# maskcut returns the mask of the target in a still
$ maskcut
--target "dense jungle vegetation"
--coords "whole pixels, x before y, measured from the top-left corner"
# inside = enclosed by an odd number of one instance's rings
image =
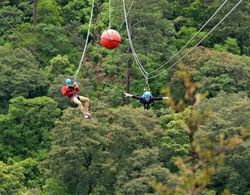
[[[0,194],[6,195],[19,194],[67,195],[74,194],[108,195],[117,194],[137,195],[144,194],[208,194],[229,194],[250,195],[250,143],[249,139],[250,119],[250,2],[245,0],[208,36],[193,51],[169,69],[172,65],[201,39],[234,7],[238,0],[229,0],[200,33],[199,30],[224,1],[217,0],[126,0],[127,16],[132,41],[137,54],[144,68],[149,72],[157,70],[149,83],[152,94],[157,97],[168,96],[168,100],[155,102],[148,111],[136,100],[123,97],[125,92],[140,96],[145,86],[144,78],[138,68],[132,54],[124,21],[123,0],[95,0],[93,16],[87,50],[77,80],[81,89],[79,94],[91,98],[91,120],[85,120],[79,110],[61,95],[61,88],[67,78],[73,79],[82,55],[88,31],[92,0],[0,0],[0,186]],[[122,41],[119,47],[110,51],[100,45],[100,35],[110,26],[121,34]],[[177,57],[160,69],[157,69],[179,51],[196,32],[198,34]]]

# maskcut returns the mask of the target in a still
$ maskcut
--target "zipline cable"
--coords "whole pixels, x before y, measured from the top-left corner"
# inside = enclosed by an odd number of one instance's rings
[[[94,8],[95,0],[93,0],[92,3],[91,13],[89,21],[88,30],[85,44],[81,59],[75,74],[74,77],[75,81],[77,79],[81,66],[83,62],[83,60],[85,56],[86,51],[88,43],[89,36],[90,34],[90,30],[92,21]]]
[[[17,50],[18,49],[26,55],[30,61],[30,62],[35,64],[39,67],[40,65],[37,60],[33,57],[31,51],[24,47],[24,48],[19,44],[18,43],[13,41],[12,43],[17,46]],[[50,67],[55,71],[53,72],[58,73],[56,74],[61,75],[69,77],[71,76],[67,75],[66,75],[59,72],[53,68],[53,66]],[[6,35],[6,33],[1,30],[0,30],[2,33]]]
[[[111,0],[109,0],[109,24],[108,29],[111,29]]]
[[[13,44],[17,46],[19,50],[21,50],[26,56],[27,54],[27,56],[30,60],[32,62],[38,65],[39,66],[40,66],[34,57],[30,55],[31,54],[27,52],[30,50],[25,51],[27,50],[24,50],[28,48],[23,49],[25,48],[21,47],[21,45],[16,42],[13,42]],[[1,32],[5,35],[7,34],[2,30],[0,29]]]
[[[29,58],[30,62],[34,63],[40,67],[40,65],[36,59],[32,56],[32,52],[25,47],[23,47],[19,44],[17,43],[19,42],[15,42],[13,41],[12,43],[17,46],[18,49],[22,52]],[[59,75],[63,75],[69,77],[71,76],[67,75],[66,75],[59,72],[52,66],[51,67],[55,73],[57,73]],[[7,34],[3,31],[0,29],[0,30],[3,34],[7,36]]]
[[[225,0],[221,5],[215,12],[206,22],[192,37],[179,51],[175,54],[166,62],[156,69],[150,72],[149,71],[149,75],[161,69],[162,68],[175,58],[183,49],[187,47],[190,42],[199,34],[197,33],[200,33],[204,28],[214,17],[221,9],[226,3],[229,0]]]
[[[17,32],[14,28],[7,20],[0,12],[0,15],[3,19],[5,21],[15,34],[19,35],[18,36],[24,43],[29,49],[29,50],[38,56],[38,57],[41,61],[47,65],[49,64],[34,50],[24,39],[21,35],[21,34]]]
[[[147,72],[142,65],[137,55],[134,47],[132,42],[130,32],[128,27],[127,26],[127,31],[129,39],[129,43],[131,48],[132,54],[136,62],[136,63],[140,70],[142,74],[145,78],[145,80],[148,80],[148,74]]]
[[[149,77],[148,79],[151,79],[157,77],[167,71],[178,63],[192,51],[208,36],[225,20],[231,13],[235,9],[236,9],[243,0],[241,0],[224,16],[207,34],[206,34],[201,40],[186,53],[179,59],[176,62],[166,69],[159,73],[154,75],[154,76]]]
[[[127,18],[132,8],[135,1],[136,0],[133,0],[131,3],[129,8],[127,12],[126,18]],[[119,32],[124,24],[125,22],[125,21],[124,19],[117,31]]]
[[[6,19],[0,12],[0,15],[11,29],[12,29],[15,34],[17,34],[20,39],[20,41],[22,41],[26,47],[24,47],[16,42],[13,41],[13,44],[17,46],[19,50],[21,50],[31,61],[32,62],[38,65],[39,68],[40,66],[40,64],[38,62],[31,54],[36,54],[36,57],[37,55],[44,64],[45,62],[45,65],[49,66],[49,63],[48,63],[33,49],[32,48],[25,40],[14,28]],[[51,67],[54,71],[56,73],[59,75],[62,75],[62,73],[58,72],[52,65]],[[4,31],[0,30],[2,33],[6,35],[7,38],[8,36]],[[64,75],[67,76],[69,75]]]
[[[127,31],[129,42],[131,49],[133,55],[137,65],[139,68],[139,69],[144,77],[145,79],[146,84],[148,81],[148,74],[147,72],[142,65],[137,55],[134,47],[132,41],[129,28],[128,26],[127,15],[125,3],[125,0],[123,0],[123,5],[124,15]]]

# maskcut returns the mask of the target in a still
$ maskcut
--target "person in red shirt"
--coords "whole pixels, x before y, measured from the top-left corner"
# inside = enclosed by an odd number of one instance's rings
[[[65,97],[66,95],[70,101],[76,104],[77,104],[85,119],[91,118],[90,117],[91,115],[89,111],[90,102],[89,98],[77,95],[79,94],[77,93],[81,90],[80,89],[76,81],[75,81],[72,86],[72,82],[71,79],[66,79],[65,85],[62,88],[62,93]],[[84,106],[83,108],[82,102],[84,102]]]

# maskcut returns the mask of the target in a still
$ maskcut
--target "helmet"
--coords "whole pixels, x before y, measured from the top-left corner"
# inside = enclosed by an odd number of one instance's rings
[[[72,82],[71,79],[66,79],[66,83],[65,81],[66,85],[71,85]]]
[[[153,95],[148,91],[146,91],[145,93],[144,91],[143,98],[149,98]]]

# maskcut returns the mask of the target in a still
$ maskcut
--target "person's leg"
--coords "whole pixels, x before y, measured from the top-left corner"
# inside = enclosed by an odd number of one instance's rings
[[[79,99],[75,96],[74,98],[73,96],[72,102],[78,105],[78,106],[80,110],[84,115],[84,112],[85,114],[84,109],[80,100],[77,100]]]
[[[90,102],[89,98],[81,96],[78,96],[81,102],[82,101],[86,104],[84,106],[84,110],[85,112],[89,112]]]

